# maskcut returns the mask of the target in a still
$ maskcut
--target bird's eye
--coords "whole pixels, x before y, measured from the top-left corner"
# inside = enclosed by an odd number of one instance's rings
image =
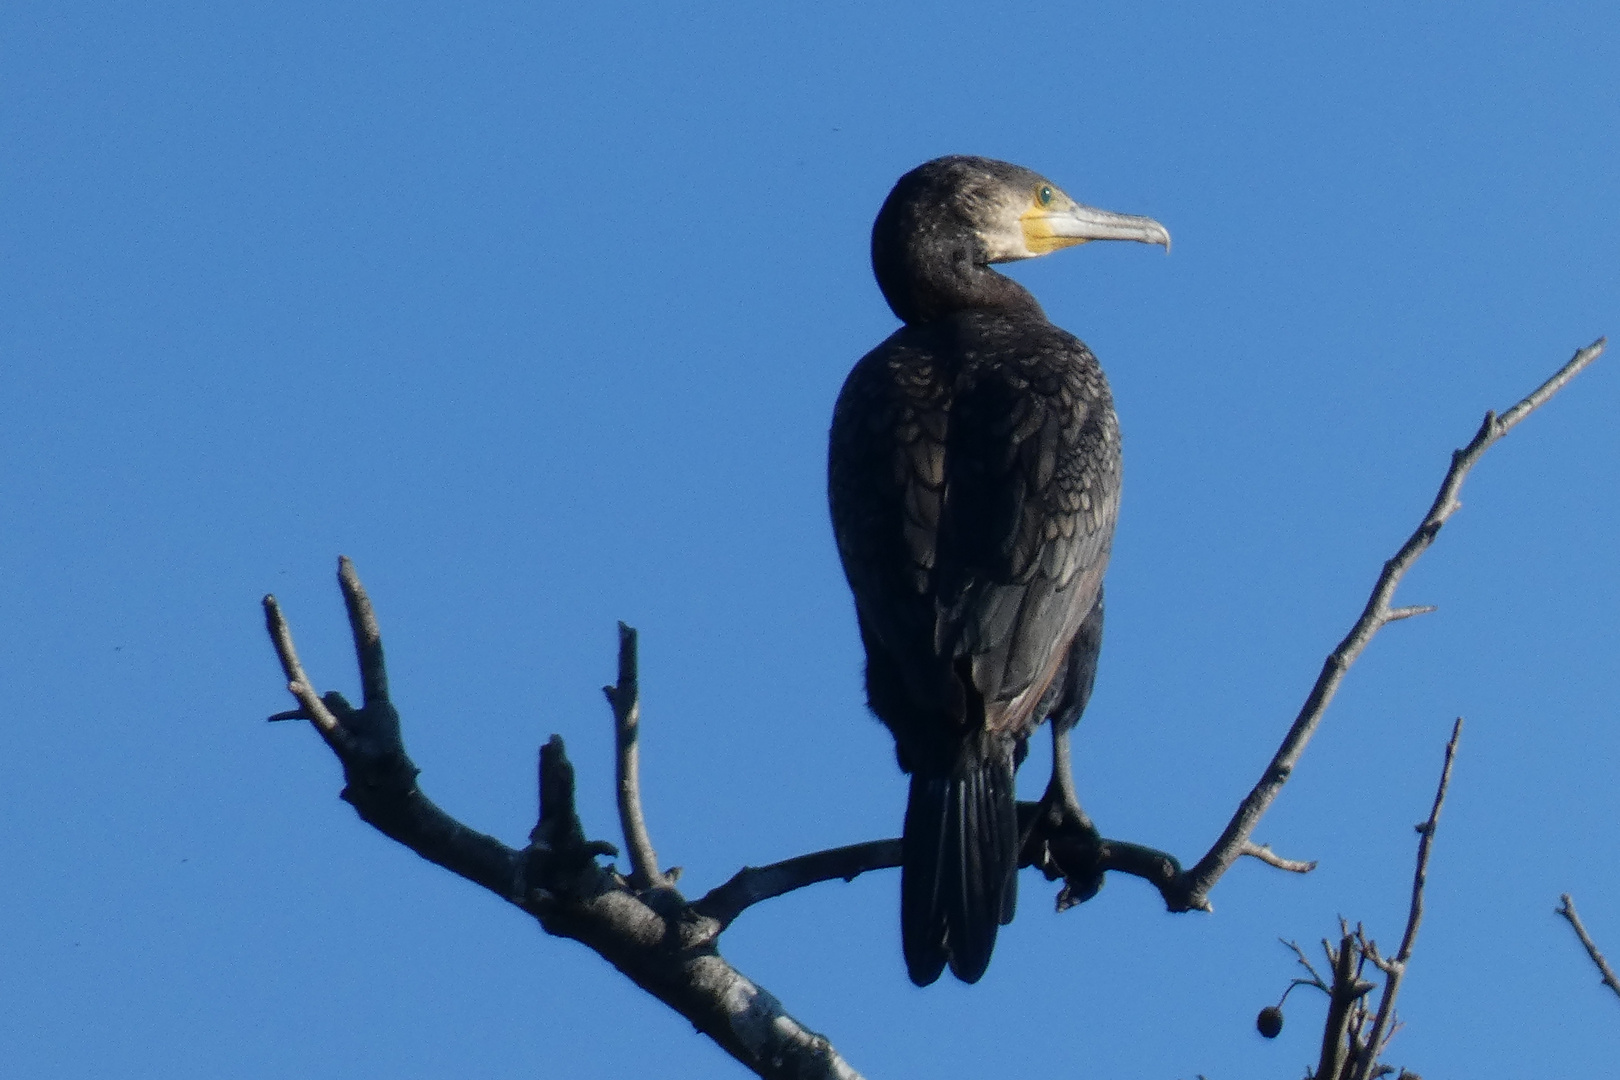
[[[1037,191],[1037,200],[1042,207],[1050,205],[1053,200],[1054,194],[1052,187],[1047,185],[1041,185]]]

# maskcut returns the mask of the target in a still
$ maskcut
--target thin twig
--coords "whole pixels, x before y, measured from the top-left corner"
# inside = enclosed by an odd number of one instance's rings
[[[637,634],[634,628],[619,622],[618,684],[602,688],[613,711],[615,722],[617,801],[630,866],[629,883],[636,890],[668,886],[672,880],[659,871],[657,858],[644,817],[639,788],[639,696]]]
[[[1561,895],[1561,906],[1555,911],[1570,923],[1590,958],[1600,971],[1603,984],[1620,996],[1620,982],[1591,937],[1577,913],[1571,896],[1566,893]]]
[[[1354,1075],[1354,1080],[1369,1080],[1386,1044],[1393,1033],[1394,1006],[1413,950],[1423,913],[1423,896],[1432,844],[1449,784],[1454,760],[1464,721],[1459,717],[1455,722],[1445,753],[1442,771],[1430,814],[1427,819],[1416,827],[1420,835],[1408,922],[1396,957],[1376,963],[1386,976],[1374,1026],[1366,1042],[1366,1050]],[[1377,957],[1370,944],[1362,950],[1365,956]]]
[[[1307,980],[1303,979],[1294,979],[1294,983],[1314,986],[1326,993],[1331,993],[1330,988],[1311,963],[1302,948],[1294,941],[1279,938],[1279,941],[1292,950],[1296,957],[1297,962],[1309,972],[1311,978]]]
[[[1596,359],[1605,349],[1606,338],[1581,349],[1552,377],[1500,416],[1488,411],[1475,437],[1466,447],[1453,453],[1452,463],[1428,512],[1394,557],[1386,562],[1360,617],[1325,662],[1319,677],[1273,759],[1209,852],[1183,878],[1177,910],[1209,909],[1209,890],[1242,853],[1257,824],[1286,783],[1350,666],[1382,627],[1393,621],[1421,613],[1421,608],[1393,608],[1389,605],[1403,576],[1432,543],[1442,526],[1460,507],[1457,495],[1467,475],[1483,453]]]
[[[1240,855],[1254,858],[1270,866],[1290,872],[1302,874],[1312,872],[1318,865],[1317,860],[1291,860],[1278,855],[1267,845],[1257,845],[1246,841],[1240,851]]]

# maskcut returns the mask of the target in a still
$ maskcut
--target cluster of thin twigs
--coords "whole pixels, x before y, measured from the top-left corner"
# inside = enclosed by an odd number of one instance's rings
[[[1432,847],[1449,784],[1464,721],[1457,719],[1446,747],[1443,767],[1430,813],[1416,828],[1420,836],[1407,924],[1396,956],[1386,959],[1359,923],[1352,929],[1346,920],[1340,918],[1340,938],[1337,947],[1325,939],[1321,943],[1332,978],[1326,981],[1297,942],[1284,941],[1309,976],[1292,980],[1283,998],[1297,986],[1313,986],[1330,999],[1318,1064],[1311,1076],[1319,1080],[1370,1080],[1397,1071],[1379,1060],[1399,1026],[1394,1009],[1413,952],[1424,911],[1423,897]],[[1366,978],[1369,965],[1384,975],[1383,987],[1376,1010],[1368,1004],[1369,994],[1379,986]],[[1402,1068],[1401,1078],[1419,1079]],[[1275,1024],[1280,1028],[1280,1001]]]

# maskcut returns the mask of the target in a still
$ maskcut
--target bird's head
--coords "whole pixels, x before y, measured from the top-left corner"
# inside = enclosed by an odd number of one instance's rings
[[[905,321],[929,317],[952,306],[948,293],[961,291],[960,300],[969,301],[975,279],[992,264],[1036,257],[1093,240],[1129,240],[1171,247],[1169,230],[1152,218],[1114,213],[1078,203],[1047,178],[1021,166],[981,157],[955,155],[936,159],[914,169],[898,180],[879,213],[873,228],[873,259],[879,282],[894,309]],[[979,284],[993,292],[1001,287],[981,277]]]

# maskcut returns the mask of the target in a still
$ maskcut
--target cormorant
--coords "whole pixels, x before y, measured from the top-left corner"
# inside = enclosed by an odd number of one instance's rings
[[[903,175],[888,196],[872,228],[872,262],[879,288],[904,326],[855,364],[839,396],[830,433],[828,502],[867,657],[866,684],[870,708],[894,735],[900,767],[912,776],[904,824],[901,897],[902,940],[908,973],[918,986],[933,983],[945,967],[970,984],[985,972],[999,927],[1013,917],[1020,843],[1013,777],[1033,730],[1050,717],[1059,747],[1052,790],[1068,791],[1066,732],[1077,722],[1091,691],[1103,622],[1102,585],[1120,497],[1120,437],[1109,388],[1096,359],[1082,341],[1050,323],[1032,294],[990,266],[1102,238],[1171,245],[1166,228],[1149,218],[1114,214],[1078,204],[1047,179],[1023,167],[979,157],[949,155]]]

